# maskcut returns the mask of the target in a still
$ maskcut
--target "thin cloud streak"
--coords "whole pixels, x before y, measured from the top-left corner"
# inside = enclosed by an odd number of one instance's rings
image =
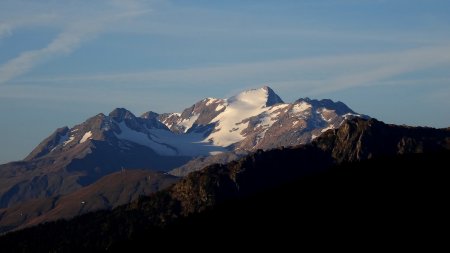
[[[17,57],[9,61],[0,67],[0,83],[4,83],[27,72],[37,65],[48,60],[53,57],[64,54],[69,54],[79,46],[83,42],[100,30],[100,27],[96,27],[88,26],[88,29],[80,25],[76,25],[59,34],[50,44],[48,44],[45,48],[23,52]]]
[[[73,22],[66,26],[62,32],[45,47],[41,49],[27,51],[23,52],[15,58],[10,60],[4,64],[0,66],[0,84],[7,82],[26,73],[36,66],[53,58],[62,55],[66,55],[71,53],[79,47],[83,43],[95,37],[104,30],[106,26],[111,25],[115,22],[124,19],[139,16],[150,11],[146,9],[139,9],[137,5],[130,5],[132,4],[122,5],[116,4],[114,5],[124,7],[120,12],[106,12],[106,15],[92,18],[85,18],[81,21]],[[0,37],[4,34],[11,34],[11,27],[5,24],[2,27],[0,24]]]
[[[424,69],[439,65],[450,63],[450,46],[445,46],[447,47],[423,48],[406,51],[402,53],[391,55],[393,56],[380,66],[375,68],[366,70],[364,71],[336,77],[329,80],[326,80],[329,85],[325,83],[319,84],[319,86],[311,92],[318,94],[351,88],[357,86],[363,86],[374,85],[374,82],[383,80],[391,77]]]
[[[381,81],[389,78],[439,65],[450,63],[450,44],[449,46],[418,48],[399,52],[389,53],[348,55],[272,61],[229,65],[225,66],[165,70],[136,72],[58,77],[29,80],[29,82],[51,83],[56,82],[78,83],[82,82],[135,83],[143,83],[147,86],[168,86],[186,84],[193,86],[205,86],[228,83],[252,84],[257,83],[280,83],[287,82],[307,87],[312,94],[318,94],[345,89],[357,86],[373,85],[376,81]],[[310,81],[306,85],[305,80]]]

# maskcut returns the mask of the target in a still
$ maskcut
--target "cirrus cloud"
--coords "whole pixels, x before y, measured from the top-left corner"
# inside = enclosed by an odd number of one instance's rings
[[[21,53],[16,57],[8,61],[0,66],[0,84],[11,80],[26,73],[38,65],[58,56],[70,54],[85,42],[95,37],[106,29],[106,27],[110,26],[117,22],[125,19],[139,16],[149,12],[149,9],[141,7],[139,2],[131,1],[125,2],[117,1],[113,1],[110,9],[97,13],[92,13],[88,16],[79,17],[74,14],[64,17],[66,23],[60,33],[46,46],[40,49],[25,51]],[[5,23],[0,23],[0,38],[11,35],[12,26]],[[30,25],[35,18],[31,17],[26,19],[18,18],[15,23],[23,26]],[[50,17],[53,15],[39,14],[34,17],[39,21],[44,17]],[[31,22],[24,22],[27,20]]]

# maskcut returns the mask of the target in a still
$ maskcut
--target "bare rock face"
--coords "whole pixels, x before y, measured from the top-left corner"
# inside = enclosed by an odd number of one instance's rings
[[[398,155],[428,154],[440,156],[445,156],[450,150],[450,131],[446,129],[441,129],[399,126],[386,124],[375,119],[352,118],[343,122],[339,128],[329,130],[309,144],[286,148],[279,148],[266,151],[259,150],[230,163],[210,165],[199,171],[190,174],[164,192],[180,207],[178,211],[180,216],[186,216],[192,213],[199,213],[232,199],[245,197],[302,177],[312,175],[327,171],[337,165],[359,161],[368,161],[376,159],[393,159],[412,157]]]
[[[221,205],[234,200],[241,200],[267,191],[309,176],[317,176],[327,172],[339,170],[336,166],[356,161],[367,161],[383,158],[389,158],[384,162],[375,164],[374,169],[378,169],[377,165],[388,166],[394,157],[395,165],[401,167],[409,156],[397,156],[401,154],[416,154],[437,155],[447,161],[450,148],[450,131],[446,129],[423,128],[388,125],[374,119],[353,118],[344,121],[338,129],[330,129],[311,143],[294,147],[272,149],[267,151],[259,150],[232,162],[210,165],[199,171],[190,174],[173,185],[148,197],[142,198],[127,205],[119,207],[110,212],[98,212],[63,224],[61,233],[66,233],[66,228],[72,228],[66,236],[72,236],[72,231],[78,231],[77,239],[97,241],[89,236],[100,235],[100,241],[106,233],[104,229],[115,236],[113,241],[120,239],[121,234],[114,234],[113,230],[117,231],[117,223],[124,226],[127,236],[138,227],[161,227],[181,218],[211,210]],[[60,207],[73,205],[73,201],[66,202],[62,200],[73,199],[79,200],[91,196],[88,201],[98,205],[98,195],[86,194],[94,192],[105,196],[105,202],[120,198],[124,192],[114,194],[104,190],[111,186],[115,189],[121,189],[126,186],[121,182],[122,174],[113,174],[83,189],[54,201],[61,203]],[[50,208],[48,202],[40,203],[36,205],[40,211],[50,213],[57,212],[60,208]],[[383,167],[384,171],[377,179],[390,175],[389,170]],[[91,221],[91,226],[81,226],[76,222]],[[403,172],[408,172],[409,168],[403,168],[393,183],[401,177]],[[422,175],[428,164],[422,164],[418,176]],[[144,182],[139,175],[133,182]],[[287,201],[298,201],[299,194]],[[58,225],[52,224],[47,231],[51,231]],[[162,180],[168,175],[160,174],[158,180]],[[264,208],[269,205],[264,197]],[[325,209],[323,214],[329,215],[329,210]],[[342,179],[349,175],[344,171]],[[372,176],[372,172],[366,174],[366,178]],[[350,179],[360,180],[355,175]],[[340,187],[340,181],[333,186]],[[76,210],[81,210],[78,202]],[[355,187],[352,192],[360,190]],[[366,168],[359,165],[360,170]],[[54,241],[62,241],[50,237]],[[140,188],[135,185],[132,189]],[[300,192],[301,195],[309,192]],[[154,181],[149,180],[150,185]]]
[[[171,171],[171,175],[184,176],[191,172],[213,163],[227,163],[259,149],[265,150],[308,143],[329,129],[338,128],[347,118],[364,116],[356,113],[342,103],[325,100],[300,99],[292,103],[286,103],[270,88],[266,86],[258,89],[248,90],[226,99],[206,98],[179,113],[170,113],[160,114],[150,111],[138,117],[124,108],[117,108],[107,115],[100,113],[73,127],[65,127],[58,129],[42,142],[22,161],[0,165],[0,208],[6,208],[43,198],[54,198],[72,193],[92,184],[107,175],[126,169],[144,168],[154,171]],[[413,140],[405,139],[400,144],[404,152],[408,151]],[[366,154],[361,151],[359,156]]]
[[[335,159],[340,162],[345,161],[357,161],[379,157],[387,155],[432,152],[450,149],[450,131],[443,129],[439,129],[420,127],[409,127],[393,125],[387,125],[375,119],[363,120],[357,118],[345,121],[338,129],[330,130],[325,133],[316,140],[313,144],[328,152],[330,152]]]
[[[165,151],[172,152],[169,147],[152,142],[151,131],[171,133],[166,126],[154,119],[157,117],[135,117],[131,112],[118,107],[107,116],[99,114],[72,128],[65,127],[57,130],[33,150],[23,161],[0,165],[0,208],[13,206],[32,199],[49,197],[67,194],[86,186],[111,173],[119,171],[123,168],[148,168],[155,171],[160,170],[165,171],[181,165],[193,158],[188,155],[171,155],[177,152],[163,154],[156,152],[162,147]]]
[[[300,99],[292,103],[285,103],[268,87],[246,91],[225,100],[207,99],[198,103],[182,113],[181,116],[173,114],[172,119],[176,117],[178,121],[163,121],[170,129],[184,129],[187,133],[194,132],[202,133],[205,140],[213,145],[222,146],[232,153],[232,155],[223,155],[217,158],[200,158],[170,172],[172,174],[181,176],[201,168],[198,164],[205,165],[217,162],[229,161],[232,157],[237,158],[241,154],[246,154],[260,149],[265,150],[281,147],[293,146],[310,142],[327,130],[337,128],[347,119],[354,117],[368,118],[367,116],[358,114],[341,102],[334,102],[328,99],[322,100],[313,100],[308,98]],[[183,122],[190,119],[195,119],[190,129],[185,129],[176,122]],[[212,114],[209,107],[216,108]],[[208,112],[204,116],[201,112]]]
[[[0,208],[38,197],[53,196],[57,194],[65,194],[94,182],[103,176],[118,171],[123,167],[130,168],[142,167],[165,171],[186,165],[172,174],[183,175],[214,162],[227,162],[249,152],[261,149],[265,150],[285,146],[292,146],[309,142],[328,129],[336,128],[347,118],[361,115],[355,113],[341,102],[336,103],[330,100],[322,100],[300,99],[291,104],[285,102],[270,88],[266,86],[258,89],[244,91],[227,99],[205,98],[180,113],[172,113],[160,114],[150,111],[138,117],[124,108],[117,108],[107,115],[99,114],[72,128],[66,127],[58,129],[34,149],[23,161],[0,166],[0,182],[4,182],[0,188]],[[212,158],[207,157],[218,154],[223,155]],[[193,162],[186,164],[190,159],[197,159]]]
[[[49,153],[55,147],[60,143],[66,141],[69,130],[69,128],[67,127],[61,127],[63,128],[59,128],[53,133],[48,137],[41,142],[24,160],[30,160],[44,156],[44,155]]]
[[[208,126],[214,118],[222,112],[225,108],[226,100],[223,99],[207,98],[198,102],[190,107],[186,109],[181,113],[168,113],[162,114],[158,116],[159,121],[163,123],[172,131],[176,133],[182,134],[193,130],[202,126]]]
[[[162,114],[157,118],[173,132],[180,134],[199,133],[203,134],[204,139],[202,141],[226,148],[230,151],[251,151],[259,149],[268,149],[283,146],[296,145],[309,142],[328,129],[336,128],[347,118],[355,116],[367,117],[356,113],[341,102],[334,102],[330,100],[312,100],[308,98],[298,100],[293,103],[286,103],[270,88],[266,86],[258,89],[248,90],[227,99],[208,98],[198,102],[180,113],[170,113]]]

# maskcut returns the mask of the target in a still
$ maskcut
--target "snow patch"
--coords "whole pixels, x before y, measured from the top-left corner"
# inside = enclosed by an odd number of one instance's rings
[[[258,133],[257,139],[262,139],[265,135],[266,131],[276,122],[279,120],[279,116],[283,111],[281,110],[285,108],[290,105],[288,104],[280,104],[273,106],[267,111],[261,114],[265,116],[260,119],[260,123],[255,127],[262,126],[265,130],[259,134]]]
[[[64,143],[68,140],[68,133],[67,133],[63,135],[61,135],[60,134],[59,139],[57,144],[52,148],[50,152],[52,152],[60,145]]]
[[[184,132],[186,133],[192,126],[198,118],[199,116],[199,114],[196,114],[192,116],[187,119],[184,119],[178,124],[184,127]]]
[[[317,138],[319,136],[317,135],[312,134],[311,140],[313,140]]]
[[[263,113],[264,117],[260,119],[260,124],[257,124],[268,128],[270,127],[277,121],[279,116],[282,112],[282,109],[288,106],[288,104],[280,104],[270,108],[268,111]]]
[[[207,106],[212,104],[218,101],[218,99],[212,98],[206,98],[207,102],[205,105]]]
[[[351,117],[361,117],[361,115],[360,114],[348,113],[346,114],[345,114],[342,116],[346,119],[350,118]]]
[[[286,108],[286,107],[290,105],[288,104],[278,104],[276,105],[275,105],[271,107],[270,106],[269,112],[273,112],[278,110]]]
[[[226,105],[220,104],[216,107],[215,111],[219,111],[223,109],[225,106]]]
[[[266,116],[260,119],[260,123],[256,126],[261,126],[267,128],[268,128],[274,124],[277,120],[276,116],[278,115],[272,116],[271,114],[267,115],[266,113]]]
[[[329,110],[324,108],[320,111],[321,117],[324,121],[331,122],[332,120],[332,118],[328,119],[327,120],[323,114],[323,112],[329,113],[327,112],[332,112],[335,110]]]
[[[321,130],[322,133],[328,131],[326,130],[334,129],[334,126],[333,125],[329,125],[329,126]]]
[[[227,100],[228,105],[224,111],[213,119],[210,123],[217,122],[216,131],[209,135],[206,139],[211,139],[215,145],[221,146],[225,147],[242,140],[245,138],[240,132],[248,127],[248,122],[242,124],[242,121],[250,117],[258,115],[268,110],[266,106],[268,95],[268,91],[262,88],[253,90],[245,91]],[[241,131],[237,131],[237,129],[241,129]]]
[[[171,122],[173,123],[170,124],[167,122],[174,117],[180,117],[181,115],[181,113],[170,113],[166,119],[162,121],[163,124],[170,129],[175,123]]]
[[[265,135],[268,130],[268,128],[264,129],[261,133],[258,134],[256,138],[256,142],[258,143],[263,139]]]
[[[89,139],[92,139],[92,132],[90,131],[88,132],[86,132],[83,136],[79,143],[81,143],[79,144],[83,143]]]
[[[277,120],[277,117],[282,113],[282,109],[290,105],[288,104],[280,104],[270,107],[266,106],[269,95],[268,90],[264,88],[260,88],[243,92],[226,100],[225,110],[210,122],[212,123],[216,123],[216,131],[209,135],[207,139],[212,141],[216,145],[225,147],[245,139],[245,137],[242,133],[242,131],[248,128],[248,122],[242,123],[247,119],[254,116],[260,116],[260,122],[258,125],[268,128],[274,124]],[[220,110],[224,107],[217,106],[216,111]],[[261,139],[264,136],[265,130],[260,136]]]
[[[313,107],[312,106],[312,105],[305,102],[301,102],[301,103],[296,104],[292,107],[291,111],[296,114],[301,113]]]
[[[68,139],[63,142],[63,146],[65,146],[72,142],[74,139],[75,141],[75,136],[70,136]]]

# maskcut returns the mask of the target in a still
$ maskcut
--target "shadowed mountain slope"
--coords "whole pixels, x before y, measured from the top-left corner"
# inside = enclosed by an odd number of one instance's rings
[[[59,221],[9,234],[0,238],[0,243],[9,249],[20,250],[34,249],[51,250],[114,249],[121,250],[148,244],[178,246],[164,243],[175,241],[210,240],[219,244],[232,228],[234,240],[249,243],[253,241],[245,234],[252,233],[259,241],[271,239],[274,232],[287,238],[295,236],[300,241],[314,236],[363,239],[373,240],[364,236],[374,236],[380,230],[391,237],[396,233],[402,233],[408,236],[422,236],[429,227],[428,218],[440,219],[438,209],[445,191],[443,183],[446,179],[446,165],[449,161],[450,131],[442,129],[416,128],[387,125],[374,119],[366,120],[356,118],[343,123],[339,129],[329,131],[310,145],[256,152],[237,161],[222,165],[211,165],[200,171],[192,173],[171,187],[114,210],[83,215],[70,221]],[[291,225],[295,232],[282,228]],[[345,227],[346,235],[339,232]],[[417,207],[428,207],[424,210]]]

